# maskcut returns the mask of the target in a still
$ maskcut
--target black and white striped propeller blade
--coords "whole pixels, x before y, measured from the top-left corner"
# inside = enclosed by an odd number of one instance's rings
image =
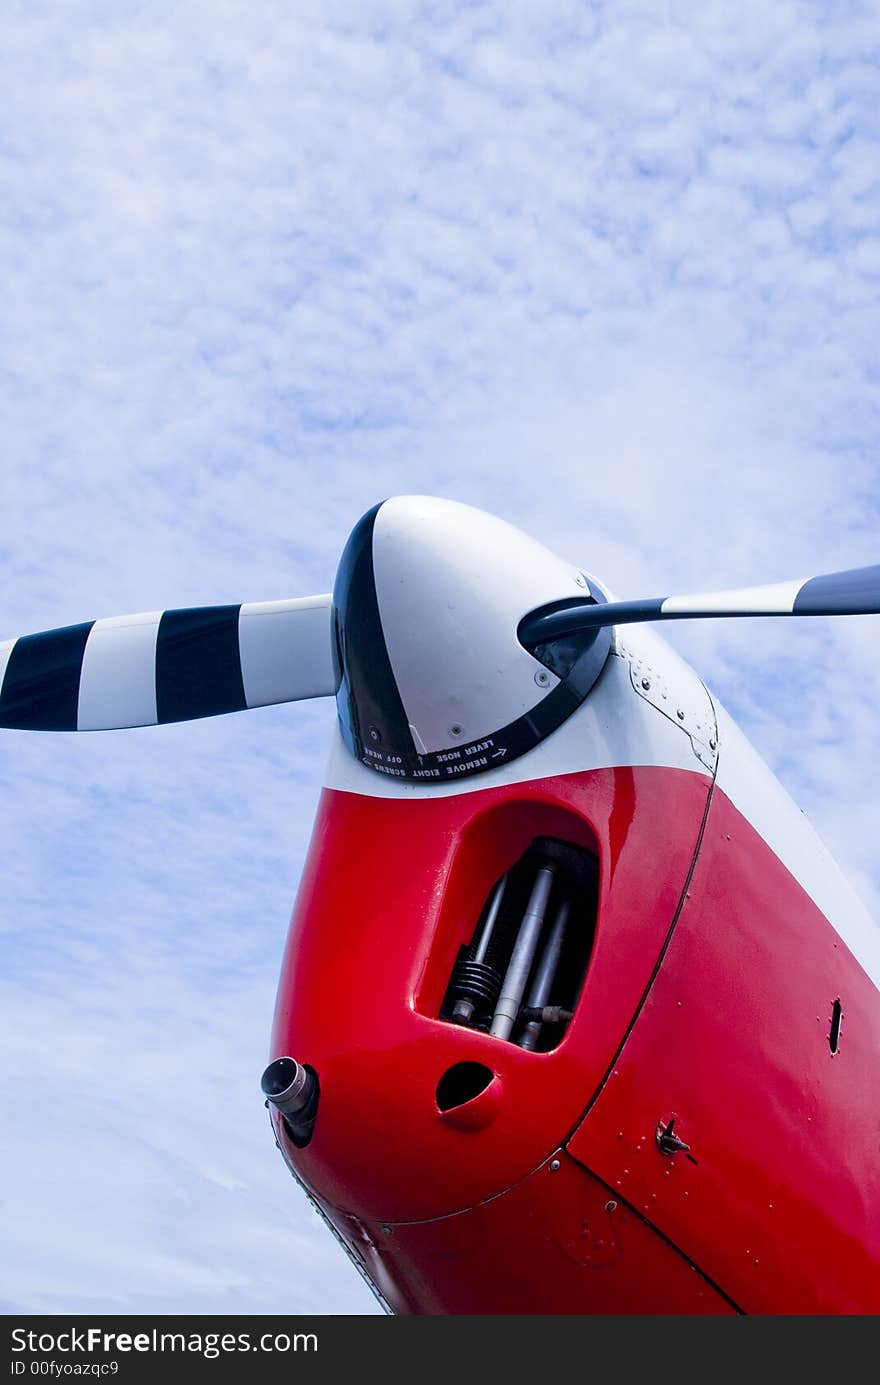
[[[519,625],[519,638],[529,647],[579,631],[612,625],[680,619],[747,616],[793,615],[798,616],[880,614],[880,565],[776,584],[711,593],[598,604],[568,603],[563,609],[540,608],[531,612]]]
[[[115,729],[190,720],[267,705],[335,694],[336,686],[332,654],[332,599],[330,594],[276,602],[183,609],[109,618],[0,642],[0,727],[62,731]]]

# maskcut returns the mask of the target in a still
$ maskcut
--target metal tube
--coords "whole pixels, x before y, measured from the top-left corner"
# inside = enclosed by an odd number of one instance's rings
[[[477,963],[484,963],[500,908],[507,879],[507,873],[498,882],[494,890],[488,912],[473,960]],[[464,998],[456,1002],[453,1011],[453,1018],[462,1023],[468,1023],[473,1016],[475,1008],[474,1001]]]
[[[275,1108],[281,1115],[284,1132],[297,1148],[304,1148],[311,1140],[315,1125],[319,1096],[319,1085],[316,1073],[288,1056],[283,1056],[270,1063],[264,1072],[261,1081],[261,1087],[267,1104]]]
[[[546,909],[554,879],[554,866],[550,864],[541,868],[538,872],[511,956],[494,1014],[490,1031],[496,1037],[508,1039],[517,1018],[542,929]]]
[[[499,881],[495,887],[486,921],[473,960],[480,963],[484,962],[491,939],[492,934],[499,912],[505,887],[507,882],[507,873]]]
[[[538,1009],[548,1005],[554,979],[561,953],[571,905],[567,899],[562,899],[558,909],[546,945],[539,961],[533,983],[526,1002],[528,1008]],[[541,1033],[542,1025],[540,1021],[531,1021],[526,1024],[519,1046],[532,1051],[536,1048]]]
[[[302,1112],[313,1098],[316,1088],[315,1078],[307,1069],[290,1057],[285,1056],[274,1061],[265,1069],[261,1081],[261,1088],[268,1101],[286,1116],[293,1116]]]

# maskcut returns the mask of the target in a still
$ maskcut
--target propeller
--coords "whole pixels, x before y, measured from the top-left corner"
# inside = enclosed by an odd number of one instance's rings
[[[66,731],[126,728],[195,719],[267,705],[335,695],[342,738],[354,756],[377,773],[417,782],[442,782],[491,769],[523,755],[557,729],[588,696],[612,648],[611,627],[625,623],[716,616],[880,613],[880,565],[764,587],[627,602],[610,602],[598,583],[504,521],[469,506],[430,497],[402,495],[375,506],[356,524],[342,554],[332,594],[263,603],[181,609],[110,618],[31,635],[0,644],[0,727]]]
[[[782,583],[723,591],[593,605],[580,601],[533,610],[519,623],[518,634],[524,645],[532,646],[579,632],[614,625],[678,619],[783,615],[803,616],[869,614],[880,614],[880,564]]]
[[[29,635],[0,644],[0,726],[19,729],[70,731],[114,729],[169,723],[332,694],[337,686],[331,651],[332,601],[330,594],[276,602],[180,609],[110,618]]]

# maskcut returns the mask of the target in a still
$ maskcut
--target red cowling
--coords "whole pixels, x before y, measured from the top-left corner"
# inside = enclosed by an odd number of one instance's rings
[[[722,793],[701,774],[645,766],[592,771],[443,798],[387,799],[325,791],[288,942],[273,1034],[273,1054],[289,1053],[318,1072],[321,1092],[314,1138],[297,1150],[274,1118],[284,1155],[396,1311],[437,1313],[622,1312],[880,1312],[880,1230],[869,1209],[878,1205],[880,1034],[874,987],[816,906]],[[597,852],[600,871],[598,917],[592,956],[574,1017],[557,1048],[540,1054],[438,1018],[452,967],[494,883],[538,836],[560,837]],[[483,1093],[451,1112],[437,1109],[436,1086],[453,1063],[483,1063],[495,1076]],[[671,1118],[690,1150],[664,1155],[656,1131]],[[839,997],[844,1018],[836,1055],[828,1042],[833,1006]]]

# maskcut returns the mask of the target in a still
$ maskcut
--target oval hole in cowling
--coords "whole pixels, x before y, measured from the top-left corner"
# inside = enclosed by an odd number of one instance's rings
[[[493,1080],[495,1075],[492,1070],[480,1063],[465,1060],[454,1065],[444,1073],[437,1085],[436,1098],[438,1109],[442,1112],[450,1111],[469,1102],[484,1092]]]

